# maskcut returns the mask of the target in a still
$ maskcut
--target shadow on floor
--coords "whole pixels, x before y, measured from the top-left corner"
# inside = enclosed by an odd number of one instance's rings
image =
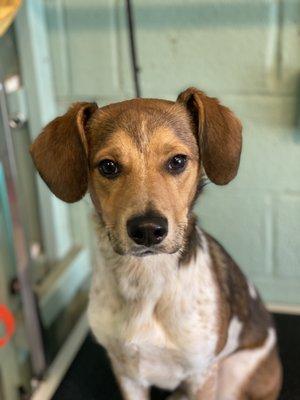
[[[86,339],[84,343],[70,367],[63,381],[54,396],[52,400],[122,400],[112,373],[109,362],[103,349],[97,344],[90,334]],[[283,315],[277,314],[274,315],[278,333],[279,347],[284,369],[284,383],[281,395],[279,400],[300,400],[300,316]],[[154,389],[152,393],[151,399],[156,400],[162,400],[166,398],[166,393]]]

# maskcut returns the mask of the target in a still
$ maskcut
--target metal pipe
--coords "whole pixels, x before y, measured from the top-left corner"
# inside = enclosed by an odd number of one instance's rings
[[[17,181],[18,175],[16,162],[7,106],[6,94],[2,78],[0,76],[0,117],[2,120],[2,125],[4,137],[0,142],[0,155],[4,168],[10,208],[13,224],[13,240],[17,271],[18,278],[20,286],[20,293],[24,318],[24,322],[34,375],[39,378],[45,370],[46,364],[40,323],[39,320],[37,306],[32,288],[30,277],[30,267],[31,263],[29,250],[22,218],[21,205],[18,197],[17,188]]]
[[[128,27],[130,45],[131,57],[133,75],[135,88],[135,93],[136,97],[141,97],[141,92],[139,78],[139,70],[137,58],[137,54],[135,36],[135,31],[133,15],[132,9],[131,2],[130,0],[126,0],[127,23]]]

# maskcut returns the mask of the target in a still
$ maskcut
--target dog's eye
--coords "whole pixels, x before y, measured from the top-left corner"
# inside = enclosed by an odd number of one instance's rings
[[[187,161],[187,156],[185,155],[179,154],[177,155],[176,155],[169,160],[167,164],[167,169],[170,173],[175,174],[177,174],[183,171],[185,168]]]
[[[104,176],[108,178],[115,178],[120,172],[120,168],[119,164],[113,161],[108,159],[103,159],[105,160],[100,161],[98,168],[99,168],[100,173]]]

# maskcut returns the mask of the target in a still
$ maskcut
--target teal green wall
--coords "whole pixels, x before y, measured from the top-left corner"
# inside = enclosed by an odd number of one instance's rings
[[[201,223],[220,240],[255,281],[269,301],[300,304],[300,144],[299,87],[300,55],[299,46],[300,0],[272,1],[169,0],[159,1],[133,0],[142,93],[143,97],[158,97],[174,99],[180,91],[190,85],[194,85],[219,98],[234,109],[244,124],[244,149],[238,178],[226,188],[210,185],[196,207]],[[126,31],[124,1],[102,0],[45,0],[52,62],[56,87],[56,99],[62,110],[71,102],[81,99],[94,99],[101,104],[130,97],[134,94],[130,66],[128,36]]]
[[[82,1],[74,0],[45,0],[46,10],[55,83],[56,92],[59,102],[64,103],[80,99],[91,99],[104,103],[133,96],[132,84],[126,27],[124,1],[106,0],[99,1],[95,0]]]

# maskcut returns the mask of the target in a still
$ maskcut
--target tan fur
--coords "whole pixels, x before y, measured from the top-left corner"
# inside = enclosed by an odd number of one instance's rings
[[[242,388],[243,393],[241,393],[241,400],[244,398],[248,400],[256,399],[263,400],[276,400],[281,387],[282,381],[282,368],[279,361],[277,349],[274,348],[270,353],[258,366],[254,373],[250,376],[243,389]]]
[[[281,370],[276,348],[276,336],[272,321],[255,289],[221,245],[197,227],[192,207],[201,189],[201,182],[205,175],[216,184],[226,184],[237,174],[241,149],[241,124],[230,110],[195,88],[190,88],[180,94],[176,102],[153,99],[134,99],[99,108],[93,103],[77,103],[70,108],[67,113],[48,124],[31,148],[32,157],[42,177],[55,195],[67,202],[78,201],[88,190],[96,210],[100,251],[97,266],[93,275],[88,314],[91,327],[96,338],[107,350],[124,398],[128,400],[149,400],[149,387],[153,384],[166,389],[177,390],[170,398],[180,400],[276,400],[281,384]],[[137,257],[139,245],[129,236],[127,222],[133,217],[146,214],[149,210],[164,217],[168,224],[168,231],[162,242],[153,246],[154,253],[145,257]],[[99,162],[105,159],[113,160],[121,166],[120,174],[112,180],[99,173]],[[171,158],[180,153],[187,157],[187,166],[179,175],[172,175],[166,166]]]
[[[217,363],[210,369],[210,370],[206,377],[204,382],[201,387],[197,392],[194,397],[195,397],[195,400],[216,400],[218,383],[218,371],[219,367]]]

